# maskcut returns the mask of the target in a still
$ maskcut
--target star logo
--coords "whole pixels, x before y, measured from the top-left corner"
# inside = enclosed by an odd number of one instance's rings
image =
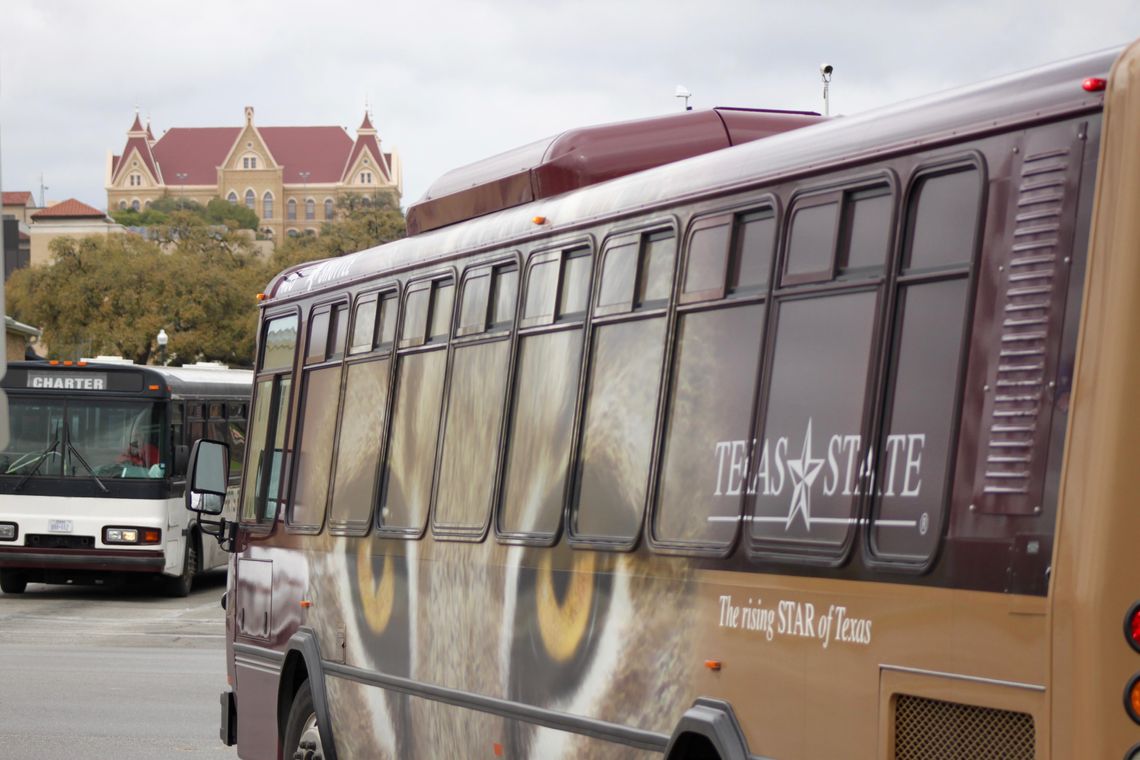
[[[823,459],[814,459],[811,452],[812,420],[809,417],[801,453],[799,460],[789,459],[787,462],[793,487],[793,492],[785,529],[789,529],[798,513],[802,513],[806,529],[810,531],[811,522],[810,503],[810,494],[812,485],[818,476],[823,463]]]

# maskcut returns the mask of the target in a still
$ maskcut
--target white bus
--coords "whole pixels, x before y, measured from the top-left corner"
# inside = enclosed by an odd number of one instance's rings
[[[28,583],[101,583],[112,579],[158,577],[171,595],[186,596],[197,572],[223,566],[227,557],[214,540],[201,541],[201,526],[181,508],[188,446],[202,436],[229,442],[234,458],[228,473],[236,493],[244,444],[252,373],[207,363],[175,368],[87,362],[12,362],[2,383],[10,402],[11,435],[8,446],[0,452],[0,587],[6,594],[23,593]]]

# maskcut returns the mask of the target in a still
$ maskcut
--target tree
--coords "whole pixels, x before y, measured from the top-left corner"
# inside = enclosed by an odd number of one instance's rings
[[[168,225],[172,217],[178,215],[194,217],[204,224],[223,226],[233,229],[245,229],[258,230],[260,219],[253,210],[243,205],[231,203],[220,198],[212,198],[205,207],[195,201],[166,194],[152,202],[144,209],[137,211],[131,208],[113,210],[110,215],[119,224],[130,227],[150,227]]]
[[[99,354],[119,355],[143,364],[152,358],[160,327],[171,336],[167,356],[176,361],[217,360],[246,367],[252,363],[256,330],[256,294],[265,278],[264,266],[243,240],[229,233],[220,233],[202,224],[188,224],[167,254],[157,243],[132,235],[52,240],[53,265],[17,270],[6,285],[10,311],[16,318],[41,327],[53,358],[77,358]]]
[[[300,263],[326,258],[337,257],[363,250],[402,238],[406,235],[405,218],[391,193],[377,192],[371,196],[349,195],[337,200],[335,220],[323,223],[319,236],[306,235],[287,239],[279,243],[270,266],[275,272]]]

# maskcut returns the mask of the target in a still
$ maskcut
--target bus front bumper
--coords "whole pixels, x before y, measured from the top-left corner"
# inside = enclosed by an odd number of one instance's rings
[[[11,547],[0,549],[0,568],[8,569],[71,570],[95,572],[150,572],[161,573],[166,565],[162,551],[72,550],[27,549]]]

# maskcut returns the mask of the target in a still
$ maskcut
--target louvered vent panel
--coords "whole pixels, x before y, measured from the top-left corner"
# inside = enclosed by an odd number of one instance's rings
[[[1035,753],[1035,730],[1033,717],[1029,714],[898,694],[895,701],[894,760],[978,760],[985,758],[1008,760],[1033,760]]]
[[[1059,147],[1055,138],[1048,149],[1028,150],[1022,164],[1013,223],[1012,243],[1001,269],[1001,284],[998,292],[999,322],[988,378],[983,447],[980,452],[978,492],[976,497],[985,509],[1025,514],[1038,510],[1052,399],[1052,377],[1068,279],[1065,248],[1071,227],[1067,190],[1074,174],[1071,147]],[[1064,141],[1072,144],[1071,132]]]

